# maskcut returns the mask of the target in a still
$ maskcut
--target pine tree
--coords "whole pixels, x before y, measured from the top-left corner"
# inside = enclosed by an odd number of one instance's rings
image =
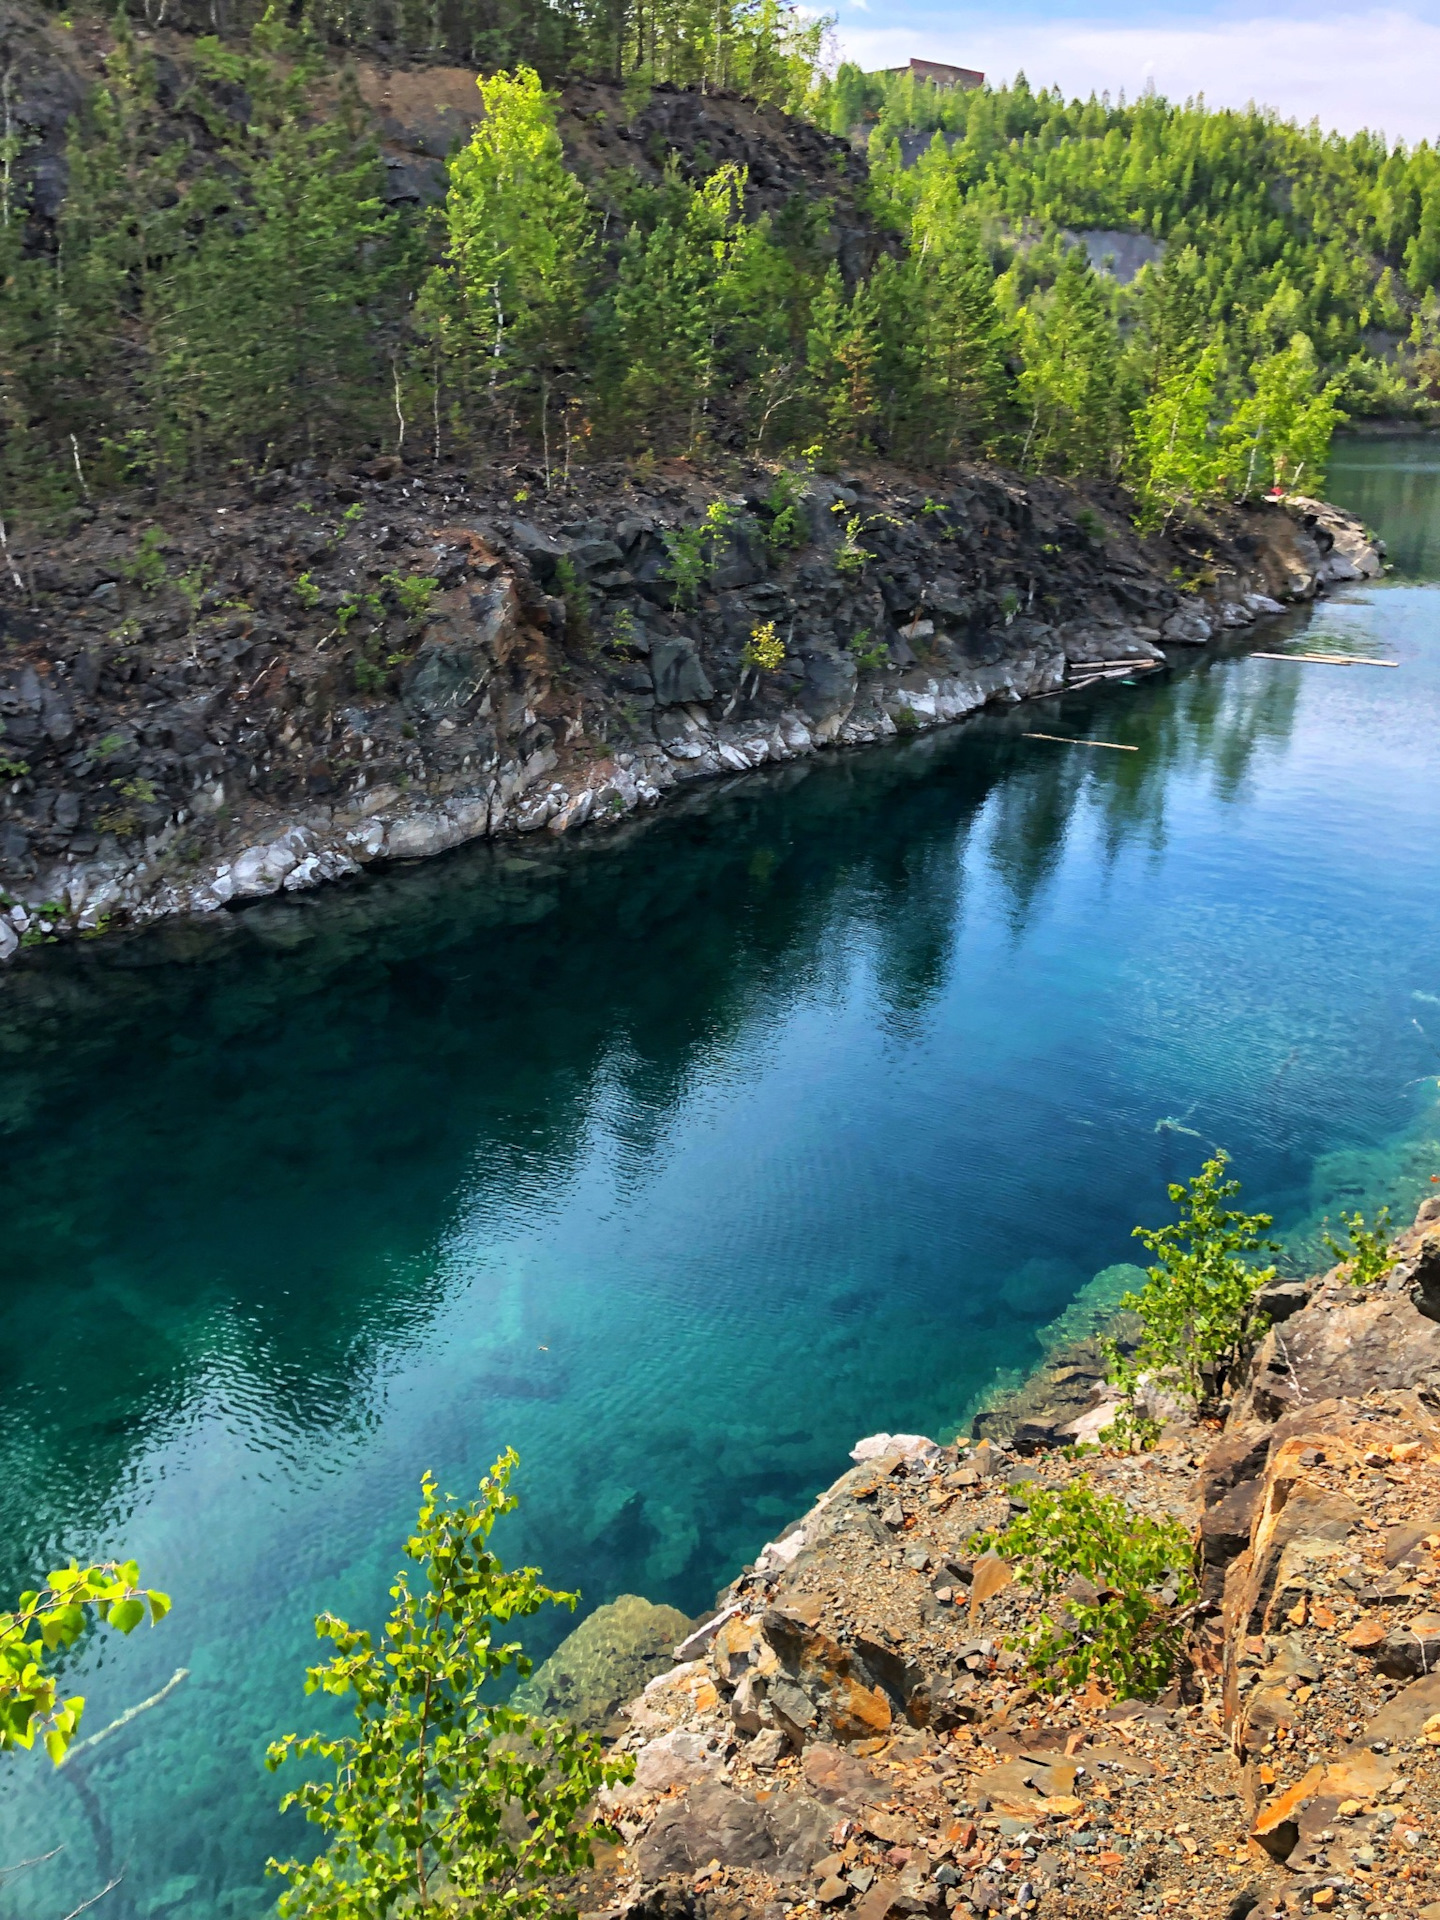
[[[728,163],[697,186],[688,186],[672,168],[664,185],[661,216],[650,226],[636,219],[623,247],[612,305],[612,391],[617,411],[651,440],[693,441],[704,432],[733,354],[751,366],[758,351],[777,337],[780,266],[766,223],[748,224],[744,218],[745,171]]]
[[[68,442],[96,489],[151,477],[155,448],[151,404],[159,374],[152,294],[186,241],[185,220],[198,196],[181,192],[188,143],[166,138],[167,124],[158,104],[153,59],[138,54],[122,11],[115,23],[115,46],[106,63],[106,76],[67,145],[68,191],[60,212],[52,261],[49,418],[56,436]]]
[[[812,305],[806,344],[812,429],[828,457],[870,446],[878,415],[877,368],[879,349],[874,282],[859,285],[848,299],[838,267],[831,263]]]
[[[1083,477],[1105,474],[1114,468],[1120,446],[1118,373],[1120,354],[1117,330],[1083,251],[1078,246],[1066,251],[1052,292],[1045,306],[1023,308],[1020,317],[1022,365],[1018,392],[1025,419],[1021,464],[1040,471]]]
[[[1175,249],[1157,266],[1146,266],[1138,282],[1139,336],[1151,381],[1165,380],[1177,367],[1192,364],[1213,334],[1202,260],[1194,245]]]
[[[944,463],[962,452],[976,453],[993,448],[1009,399],[1006,329],[995,299],[995,276],[982,242],[979,225],[962,200],[956,173],[947,159],[929,170],[912,217],[910,236],[912,303],[909,323],[914,332],[916,352],[915,414],[909,439],[917,454]]]
[[[24,210],[16,196],[8,195],[0,220],[0,523],[12,526],[23,518],[41,517],[79,490],[74,477],[75,456],[67,443],[59,441],[45,415],[53,395],[49,379],[54,327],[54,276],[51,262],[42,254],[27,254],[24,245]]]
[[[359,442],[380,431],[392,388],[381,352],[385,314],[398,267],[396,223],[381,199],[383,169],[372,143],[362,134],[355,96],[345,93],[332,115],[313,122],[306,99],[318,73],[275,29],[263,27],[248,54],[234,54],[212,39],[197,46],[197,64],[206,81],[244,90],[250,110],[242,129],[224,112],[211,113],[212,131],[222,143],[219,176],[209,189],[213,198],[228,181],[227,204],[213,209],[196,246],[152,291],[148,301],[161,351],[155,426],[171,470],[198,467],[208,458],[239,456],[253,465]]]

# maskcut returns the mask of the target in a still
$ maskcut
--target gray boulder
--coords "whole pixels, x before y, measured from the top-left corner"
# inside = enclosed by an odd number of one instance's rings
[[[772,1860],[777,1850],[762,1809],[757,1802],[718,1781],[694,1786],[683,1799],[664,1805],[634,1852],[635,1863],[642,1881],[656,1880],[675,1873],[694,1873],[715,1858],[728,1867],[755,1866]]]
[[[804,681],[799,698],[800,705],[811,718],[818,721],[847,713],[853,703],[857,679],[857,667],[853,656],[815,653],[805,660]]]
[[[651,672],[657,702],[662,705],[704,703],[713,697],[714,689],[699,659],[692,641],[684,637],[655,639],[651,648]]]
[[[480,690],[475,657],[471,650],[442,642],[425,642],[406,669],[402,684],[402,694],[406,705],[412,712],[432,714],[463,707]]]

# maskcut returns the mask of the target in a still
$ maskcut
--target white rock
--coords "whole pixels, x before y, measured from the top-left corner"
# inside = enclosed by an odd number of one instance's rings
[[[662,1792],[671,1787],[689,1784],[702,1780],[718,1770],[721,1764],[720,1756],[709,1746],[705,1735],[690,1729],[676,1728],[647,1743],[638,1750],[634,1784],[652,1792]]]
[[[8,963],[19,949],[19,935],[6,918],[0,916],[0,964]]]
[[[548,830],[553,833],[563,833],[573,828],[583,826],[590,817],[595,803],[595,793],[586,787],[576,794],[559,807],[548,823]]]
[[[732,1603],[696,1628],[675,1649],[676,1660],[691,1661],[697,1659],[711,1643],[724,1623],[742,1611],[740,1603]]]
[[[906,1458],[931,1459],[938,1456],[940,1449],[932,1440],[920,1435],[880,1433],[860,1439],[852,1449],[850,1457],[857,1462],[897,1455]]]
[[[1113,1423],[1122,1403],[1123,1396],[1113,1393],[1101,1399],[1098,1404],[1083,1413],[1063,1430],[1066,1437],[1077,1444],[1095,1444],[1101,1431]]]
[[[520,833],[529,833],[544,827],[557,809],[554,796],[547,792],[534,801],[521,808],[516,817],[516,830]]]
[[[387,857],[393,859],[415,859],[427,857],[444,850],[457,843],[458,837],[451,822],[442,814],[418,813],[405,819],[392,823],[386,835],[385,848]]]
[[[757,1572],[765,1574],[781,1571],[791,1566],[805,1547],[805,1529],[798,1528],[779,1542],[767,1543],[758,1556],[755,1565]]]
[[[235,894],[241,897],[257,897],[273,893],[281,887],[285,878],[300,862],[310,837],[303,829],[293,829],[280,839],[248,849],[236,858],[231,868]]]
[[[383,822],[371,819],[362,826],[347,833],[345,842],[359,860],[369,860],[377,857],[385,842],[386,834]]]

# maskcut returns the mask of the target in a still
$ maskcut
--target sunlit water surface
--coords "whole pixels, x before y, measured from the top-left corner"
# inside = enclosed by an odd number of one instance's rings
[[[524,1507],[501,1543],[595,1604],[628,1590],[696,1612],[878,1427],[951,1433],[996,1382],[1033,1364],[1039,1338],[1100,1270],[1132,1257],[1131,1224],[1163,1211],[1163,1187],[1221,1142],[1302,1263],[1323,1215],[1388,1200],[1405,1210],[1440,1165],[1440,761],[1440,463],[1431,443],[1355,447],[1337,459],[1331,490],[1381,525],[1403,570],[1246,642],[1363,652],[1401,662],[1397,671],[1250,660],[1242,647],[1185,661],[1161,683],[1041,704],[927,739],[753,778],[605,838],[474,850],[307,899],[266,903],[223,923],[47,957],[0,989],[0,1593],[65,1557],[131,1553],[176,1602],[170,1621],[80,1660],[90,1732],[189,1668],[166,1701],[57,1775],[36,1755],[9,1759],[0,1774],[0,1866],[64,1845],[57,1858],[0,1882],[0,1906],[19,1920],[55,1920],[124,1869],[101,1918],[259,1916],[274,1899],[263,1859],[306,1842],[261,1763],[268,1738],[314,1719],[300,1686],[318,1608],[377,1621],[424,1467],[464,1491],[507,1443],[521,1451]],[[1023,737],[1029,727],[1133,743],[1138,753],[1072,749]],[[569,1619],[533,1636],[543,1654]]]

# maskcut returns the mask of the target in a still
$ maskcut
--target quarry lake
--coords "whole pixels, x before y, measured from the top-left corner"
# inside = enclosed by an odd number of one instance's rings
[[[264,1857],[307,1844],[262,1765],[268,1739],[315,1723],[302,1683],[318,1609],[378,1623],[425,1468],[460,1493],[513,1444],[522,1504],[498,1544],[595,1604],[632,1592],[697,1613],[877,1428],[951,1434],[1108,1288],[1094,1276],[1133,1258],[1132,1224],[1165,1214],[1164,1188],[1219,1144],[1302,1268],[1342,1207],[1410,1209],[1440,1165],[1440,442],[1352,441],[1337,453],[1329,491],[1388,539],[1396,571],[1139,685],[1066,697],[892,746],[756,775],[588,841],[481,848],[205,925],[50,955],[0,984],[0,1590],[8,1596],[66,1557],[132,1556],[175,1605],[161,1629],[93,1648],[77,1663],[92,1733],[187,1669],[167,1699],[58,1773],[34,1754],[0,1767],[0,1866],[64,1849],[0,1885],[15,1920],[56,1920],[125,1868],[106,1919],[251,1920],[274,1902]],[[1251,659],[1253,648],[1368,653],[1398,670]],[[1134,754],[1027,739],[1033,728],[1135,745]],[[567,1614],[532,1635],[539,1656],[573,1623]]]

